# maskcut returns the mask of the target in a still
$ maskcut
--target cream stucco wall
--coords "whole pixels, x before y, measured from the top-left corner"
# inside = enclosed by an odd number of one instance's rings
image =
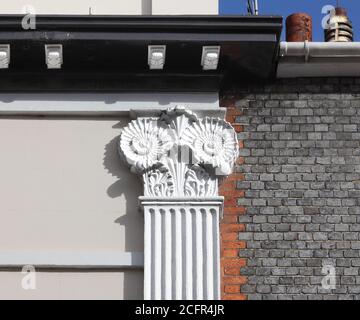
[[[180,0],[182,1],[176,0],[152,0],[152,14],[156,15],[160,15],[164,14],[165,15],[169,14],[174,15],[196,14],[200,15],[211,14],[218,14],[218,0]]]
[[[121,128],[130,121],[126,118],[109,119],[101,118],[94,119],[90,118],[44,118],[26,118],[0,119],[0,193],[1,197],[0,212],[0,253],[49,252],[53,254],[67,252],[143,252],[143,215],[138,211],[137,198],[142,192],[141,184],[137,176],[131,174],[126,166],[120,161],[117,150],[117,140]],[[40,273],[39,279],[44,285],[43,290],[32,294],[36,297],[50,295],[50,297],[77,297],[92,298],[99,297],[120,298],[124,295],[142,299],[142,271],[112,272],[93,273],[83,272]],[[0,271],[0,299],[17,295],[26,298],[26,294],[17,288],[19,272],[6,273]],[[133,283],[134,289],[125,287],[128,278]],[[100,292],[91,292],[95,287]],[[74,284],[77,288],[74,292]]]
[[[3,14],[17,14],[26,12],[24,8],[27,6],[34,8],[36,13],[41,14],[89,14],[89,7],[91,7],[92,14],[127,14],[132,15],[142,14],[144,8],[145,11],[147,7],[146,3],[150,0],[79,0],[73,1],[65,0],[61,1],[45,0],[13,0],[9,1],[0,1],[0,12]]]
[[[93,272],[77,272],[72,271],[68,272],[36,272],[36,288],[33,290],[24,290],[21,285],[24,275],[20,272],[0,272],[0,300],[19,299],[38,299],[55,300],[64,299],[69,300],[73,299],[100,300],[104,299],[109,300],[114,299],[118,300],[125,299],[142,299],[143,282],[142,284],[143,275],[142,271],[106,272],[97,271]]]
[[[39,14],[89,14],[89,8],[91,8],[91,14],[136,15],[146,14],[160,15],[205,14],[218,14],[218,0],[165,0],[79,0],[75,1],[65,0],[61,1],[45,0],[13,0],[9,1],[0,1],[0,14],[17,14],[26,12],[26,6],[30,6],[35,9],[35,12]]]
[[[116,143],[121,127],[129,122],[124,118],[120,120],[62,120],[50,119],[44,120],[0,119],[0,146],[1,150],[0,167],[1,220],[7,223],[0,223],[0,249],[5,247],[9,250],[54,250],[58,249],[87,250],[105,250],[143,251],[143,218],[137,207],[137,198],[141,193],[141,185],[138,177],[130,173],[128,168],[119,160]]]

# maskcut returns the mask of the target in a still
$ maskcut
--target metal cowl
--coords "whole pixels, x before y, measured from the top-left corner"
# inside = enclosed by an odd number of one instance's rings
[[[312,17],[305,13],[296,13],[287,17],[286,22],[286,41],[291,42],[297,42],[312,41]]]
[[[347,15],[347,11],[343,8],[337,7],[330,15],[328,23],[328,29],[325,29],[325,42],[353,42],[353,29],[352,24]]]

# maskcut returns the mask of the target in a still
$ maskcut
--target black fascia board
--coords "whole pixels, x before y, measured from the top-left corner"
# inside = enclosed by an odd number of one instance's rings
[[[11,44],[11,62],[9,68],[0,70],[0,91],[174,91],[219,91],[228,79],[266,79],[272,76],[276,66],[276,61],[282,28],[282,18],[278,16],[94,16],[36,15],[36,26],[35,30],[23,30],[22,23],[23,15],[0,15],[0,44]],[[160,71],[149,70],[147,63],[147,45],[167,45],[166,62],[164,70]],[[46,70],[44,44],[63,44],[64,62],[61,70]],[[219,70],[213,71],[203,71],[200,64],[202,51],[202,46],[221,45]]]
[[[207,15],[197,16],[193,15],[171,16],[141,16],[83,15],[36,15],[36,29],[41,31],[54,30],[58,31],[65,30],[84,30],[91,31],[108,30],[106,31],[139,30],[145,32],[151,32],[163,30],[171,31],[180,30],[190,30],[190,32],[197,29],[206,31],[215,30],[216,32],[226,30],[231,32],[244,31],[256,32],[256,30],[266,31],[277,33],[282,27],[282,17],[278,16],[247,16],[229,15],[225,16],[211,15]],[[22,31],[22,22],[24,15],[0,15],[0,26],[1,30],[14,30]]]

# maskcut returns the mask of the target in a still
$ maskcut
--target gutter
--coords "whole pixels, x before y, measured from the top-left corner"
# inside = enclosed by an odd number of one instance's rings
[[[277,78],[319,77],[347,77],[360,76],[360,42],[309,42],[281,42],[278,67],[277,72]]]

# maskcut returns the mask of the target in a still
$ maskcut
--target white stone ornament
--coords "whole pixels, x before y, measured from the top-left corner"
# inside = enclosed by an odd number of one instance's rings
[[[191,148],[196,162],[205,165],[211,165],[216,171],[216,175],[227,175],[231,174],[235,162],[238,155],[239,148],[236,133],[229,123],[217,118],[211,118],[207,117],[200,120],[193,125],[187,128],[182,137],[183,142]]]
[[[50,45],[45,45],[45,54],[46,62],[48,69],[61,69],[63,62],[63,48],[61,44],[52,44]]]
[[[199,166],[194,166],[189,169],[186,174],[185,181],[185,196],[190,197],[214,197],[218,196],[218,189],[217,180],[213,177],[203,168]]]
[[[230,174],[238,154],[238,143],[235,131],[226,121],[218,118],[199,118],[191,111],[179,106],[159,113],[159,117],[147,118],[139,118],[131,122],[122,132],[120,139],[120,154],[130,166],[132,171],[141,175],[144,183],[144,196],[139,198],[144,214],[144,299],[149,300],[184,300],[220,299],[220,241],[219,220],[222,214],[223,198],[218,196],[218,182],[219,176]]]
[[[10,60],[10,45],[0,45],[0,69],[5,69],[9,68]]]
[[[219,62],[220,56],[220,46],[204,46],[203,49],[201,63],[203,70],[217,70]]]
[[[159,168],[161,169],[156,169],[143,173],[144,188],[144,192],[147,196],[154,197],[171,197],[174,192],[174,182],[173,178],[170,174],[166,168]]]
[[[166,129],[159,127],[158,123],[158,119],[150,118],[138,118],[137,120],[133,120],[122,132],[120,142],[120,151],[130,166],[132,172],[141,173],[155,166],[161,166],[162,159],[167,156],[167,152],[172,148],[173,144],[172,138],[168,133]]]
[[[238,143],[235,131],[230,124],[221,119],[208,117],[199,119],[194,113],[182,107],[176,107],[162,112],[158,118],[139,118],[133,121],[123,130],[120,140],[120,152],[131,167],[132,172],[144,174],[144,196],[170,196],[174,197],[199,196],[212,196],[217,194],[217,176],[227,175],[231,173],[238,154]],[[205,172],[208,177],[206,184],[204,182]],[[196,180],[198,185],[194,188]],[[192,186],[188,186],[191,180]]]
[[[152,70],[161,70],[164,68],[166,56],[166,48],[165,44],[160,46],[149,46],[148,49],[148,60],[149,68]]]

